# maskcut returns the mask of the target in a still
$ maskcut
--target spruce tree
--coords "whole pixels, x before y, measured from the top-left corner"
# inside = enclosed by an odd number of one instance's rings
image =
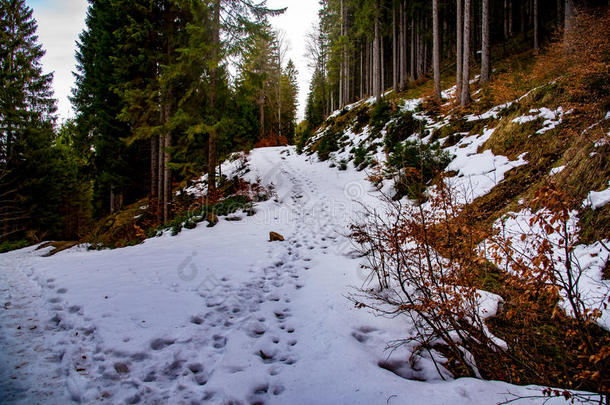
[[[10,170],[23,158],[16,152],[30,142],[31,130],[45,131],[47,136],[40,137],[35,141],[43,143],[28,146],[35,147],[47,147],[51,140],[51,134],[49,130],[53,123],[56,109],[51,86],[53,75],[42,73],[41,59],[45,53],[38,41],[36,33],[37,25],[32,15],[32,10],[25,5],[25,0],[0,0],[0,89],[0,167]]]
[[[0,0],[0,180],[0,194],[2,201],[0,212],[0,240],[24,236],[25,231],[34,228],[42,229],[41,223],[50,220],[48,208],[52,206],[54,196],[49,193],[55,183],[51,178],[49,184],[45,184],[43,178],[50,164],[52,151],[54,116],[56,109],[51,86],[52,74],[42,74],[41,59],[44,53],[36,35],[37,25],[32,15],[32,10],[26,5],[24,0]]]

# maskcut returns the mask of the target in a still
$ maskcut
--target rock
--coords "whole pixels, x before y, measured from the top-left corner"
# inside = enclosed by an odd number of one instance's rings
[[[124,363],[118,362],[114,364],[114,367],[117,373],[121,374],[125,374],[129,373],[129,369],[127,365]]]
[[[212,227],[216,225],[217,224],[219,220],[217,215],[213,213],[209,213],[207,216],[206,220],[208,221],[208,227]]]
[[[280,234],[275,232],[270,232],[269,236],[270,240],[269,240],[270,242],[277,241],[284,241],[284,237]]]

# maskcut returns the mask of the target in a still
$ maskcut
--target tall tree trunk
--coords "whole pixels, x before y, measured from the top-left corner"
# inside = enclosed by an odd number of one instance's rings
[[[561,26],[564,20],[563,12],[562,7],[562,0],[557,0],[557,26]]]
[[[165,136],[164,155],[164,209],[163,211],[164,223],[167,223],[169,220],[171,211],[172,193],[171,180],[170,159],[171,137],[172,139],[171,133],[168,132]]]
[[[534,44],[534,49],[536,53],[538,53],[540,49],[539,36],[539,31],[538,10],[538,0],[533,0],[533,26],[534,34],[533,32]]]
[[[441,102],[441,89],[440,66],[440,54],[439,33],[438,10],[438,0],[433,0],[433,59],[434,93],[434,98],[439,102]]]
[[[345,65],[344,36],[344,1],[342,0],[340,2],[340,26],[341,48],[341,60],[339,64],[339,108],[343,107],[345,103],[344,96],[344,69]]]
[[[392,11],[392,75],[393,89],[395,93],[398,92],[399,69],[398,54],[398,40],[397,29],[398,31],[397,22],[397,15],[396,4],[393,4]]]
[[[400,19],[399,26],[400,59],[399,57],[400,73],[399,83],[401,91],[406,89],[408,72],[407,74],[407,59],[406,22],[406,16],[404,3],[402,0],[400,3],[400,11],[399,15]]]
[[[345,95],[344,99],[346,104],[349,104],[351,99],[351,95],[350,91],[351,89],[350,62],[350,55],[348,50],[346,47],[345,54],[345,71],[344,78],[345,82],[344,89]]]
[[[514,33],[513,24],[513,0],[508,0],[508,18],[509,28],[508,35],[509,37],[513,37]]]
[[[462,87],[460,103],[462,107],[468,106],[471,100],[470,95],[469,81],[470,77],[469,73],[470,63],[470,42],[471,10],[471,0],[464,0],[464,22],[463,55],[463,61],[462,66],[463,70],[462,79]]]
[[[259,113],[259,121],[260,125],[259,130],[259,139],[262,139],[261,140],[265,138],[265,118],[264,109],[265,99],[264,90],[262,89],[261,88],[258,99]]]
[[[463,0],[457,0],[456,3],[457,7],[456,8],[457,21],[456,28],[456,34],[457,38],[456,43],[456,100],[460,100],[461,96],[463,69],[463,25]]]
[[[210,74],[210,107],[212,114],[216,115],[216,108],[218,80],[218,71],[220,47],[220,20],[221,0],[215,0],[213,12],[212,43],[212,68]],[[216,190],[216,164],[217,160],[216,151],[216,128],[212,128],[209,132],[208,149],[208,194]]]
[[[490,37],[489,14],[489,0],[482,0],[482,42],[481,65],[480,84],[484,85],[488,83],[490,79]]]
[[[151,165],[150,169],[151,173],[150,198],[150,204],[153,214],[156,214],[158,211],[158,201],[157,197],[158,191],[158,141],[158,135],[153,135],[150,140],[151,146]]]
[[[381,34],[380,39],[380,71],[381,69],[380,78],[380,89],[381,93],[385,92],[386,87],[385,84],[385,76],[386,72],[385,65],[384,60],[385,62],[384,39],[384,38]]]
[[[282,71],[281,48],[279,52],[278,63],[278,146],[281,141],[282,131],[281,106],[282,106],[282,95],[281,91],[282,85]]]
[[[410,79],[415,82],[416,79],[416,49],[415,26],[415,20],[414,16],[411,16],[411,42],[410,57],[411,55],[410,62]]]
[[[164,135],[160,135],[158,138],[159,145],[158,148],[158,158],[157,193],[157,199],[158,205],[163,205],[163,201],[164,173],[164,162],[163,153],[165,142]],[[157,210],[157,218],[158,222],[162,222],[162,210],[160,206],[159,206]],[[164,119],[164,110],[165,109],[161,108],[161,123]]]
[[[379,30],[380,8],[380,0],[377,0],[375,8],[375,23],[374,32],[373,61],[374,65],[373,84],[373,91],[378,103],[381,99],[381,82],[380,78],[381,74],[380,47],[380,34]]]
[[[574,11],[573,0],[565,0],[564,7],[564,36],[571,30],[573,25]]]
[[[113,214],[115,211],[115,200],[114,185],[111,185],[110,190],[109,202],[110,210],[110,214]]]
[[[364,48],[362,45],[362,41],[360,44],[360,99],[362,100],[364,97],[364,76],[363,72],[364,66]]]
[[[504,13],[504,36],[504,40],[505,42],[508,38],[508,19],[509,21],[508,14],[508,0],[504,0],[504,9],[503,7]]]

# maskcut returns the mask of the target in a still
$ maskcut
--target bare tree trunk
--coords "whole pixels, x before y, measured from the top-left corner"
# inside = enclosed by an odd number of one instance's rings
[[[377,0],[375,10],[375,34],[373,49],[373,65],[374,63],[373,72],[373,91],[378,103],[381,99],[381,90],[380,83],[381,85],[380,77],[381,73],[380,50],[380,39],[379,26],[380,0]]]
[[[150,208],[154,214],[158,214],[159,194],[159,189],[160,181],[159,176],[161,171],[159,167],[160,163],[159,136],[154,134],[150,139],[151,146],[150,165]]]
[[[280,55],[278,59],[278,141],[281,141],[282,131],[281,109],[282,103],[281,95],[282,79],[282,70],[281,47],[281,43],[280,46]]]
[[[220,18],[221,0],[215,0],[213,15],[212,42],[212,62],[213,66],[210,75],[210,107],[213,115],[215,113],[218,82],[218,72],[220,40]],[[216,164],[217,160],[216,151],[216,129],[212,128],[209,132],[208,149],[208,193],[213,192],[216,188]]]
[[[110,188],[110,198],[109,196],[110,202],[109,201],[110,208],[110,212],[112,215],[115,211],[115,197],[114,188],[113,184]]]
[[[471,100],[470,95],[469,81],[470,77],[469,73],[470,51],[470,30],[471,20],[470,16],[471,8],[471,0],[464,0],[464,18],[463,59],[462,68],[463,66],[462,85],[462,89],[460,103],[463,108],[469,105]]]
[[[168,132],[165,136],[164,159],[164,209],[163,211],[164,223],[167,223],[169,221],[171,210],[170,211],[172,199],[171,174],[169,163],[170,163],[170,152],[169,150],[171,146],[171,133]]]
[[[360,45],[360,99],[362,100],[364,97],[364,47],[361,42]]]
[[[573,24],[574,12],[573,0],[565,0],[564,11],[565,16],[564,19],[564,35],[568,33],[572,28]]]
[[[415,27],[415,19],[413,15],[411,18],[411,48],[410,52],[411,56],[410,65],[410,79],[413,81],[417,80],[416,79],[416,70],[415,72],[416,64],[416,50]]]
[[[351,87],[350,64],[350,55],[348,50],[346,47],[345,54],[345,72],[344,77],[345,83],[344,87],[345,95],[344,100],[346,104],[349,104],[351,99]]]
[[[423,23],[420,15],[418,19],[416,35],[417,43],[417,79],[422,78],[424,74],[424,46],[422,37],[423,27]]]
[[[508,25],[508,19],[509,21],[508,14],[508,0],[504,0],[504,40],[506,41],[508,38],[508,32],[509,34]]]
[[[260,125],[259,130],[259,139],[262,139],[261,140],[265,138],[265,117],[264,110],[265,98],[264,91],[265,90],[261,89],[258,97],[259,117],[259,121]]]
[[[339,64],[339,108],[342,108],[344,104],[344,98],[343,100],[344,92],[344,55],[345,57],[343,39],[344,33],[344,4],[343,0],[340,0],[340,25],[341,47],[341,61]]]
[[[406,88],[408,72],[407,74],[407,57],[406,24],[406,19],[404,7],[404,2],[402,1],[400,2],[399,25],[399,41],[400,55],[399,59],[400,71],[400,76],[399,81],[400,89],[403,90]]]
[[[484,85],[488,83],[490,79],[490,38],[489,15],[489,0],[482,0],[482,42],[481,65],[480,84]]]
[[[457,16],[456,33],[457,38],[456,45],[456,100],[460,100],[461,96],[463,69],[462,63],[463,63],[463,5],[463,0],[457,0],[456,2],[457,6],[456,11]]]
[[[163,151],[165,142],[163,134],[158,137],[159,146],[158,147],[158,157],[157,194],[157,204],[163,204],[164,166]],[[162,211],[159,206],[156,213],[157,215],[157,221],[160,222],[162,221]],[[163,109],[161,109],[161,117],[162,123],[164,114]]]
[[[393,89],[395,93],[398,92],[399,69],[398,58],[398,46],[397,29],[398,31],[397,22],[397,15],[396,4],[394,4],[392,8],[392,65]]]
[[[513,37],[514,33],[513,24],[513,0],[508,0],[508,16],[509,28],[508,35],[509,37]]]
[[[381,69],[380,78],[380,87],[381,93],[385,92],[386,87],[385,84],[385,76],[386,72],[384,60],[385,60],[384,41],[384,37],[380,35],[380,71]]]
[[[560,26],[563,22],[564,19],[562,7],[562,0],[557,0],[557,25]]]
[[[434,98],[439,102],[441,102],[441,90],[440,67],[440,56],[439,33],[438,10],[438,0],[433,0],[433,59],[434,93]]]
[[[538,0],[533,0],[533,26],[534,34],[533,32],[534,44],[534,49],[536,53],[539,53],[540,48],[539,37],[539,31],[538,10]]]

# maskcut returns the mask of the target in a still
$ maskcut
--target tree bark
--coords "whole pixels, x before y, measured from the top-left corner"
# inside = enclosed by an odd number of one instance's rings
[[[471,8],[471,0],[464,0],[464,19],[463,58],[462,66],[463,70],[462,75],[462,88],[460,102],[461,106],[465,107],[469,105],[471,100],[470,95],[469,81],[470,77],[469,73],[470,51],[470,30],[471,20],[470,16]]]
[[[442,102],[441,95],[441,90],[440,67],[440,55],[439,32],[438,9],[438,0],[433,0],[433,59],[434,93],[434,97],[438,102]]]
[[[151,168],[150,166],[151,174],[150,197],[150,203],[153,214],[156,214],[158,211],[158,201],[157,197],[158,191],[158,136],[151,136],[150,143],[151,141]]]
[[[344,37],[344,1],[342,0],[340,2],[340,26],[341,48],[341,60],[339,64],[339,108],[342,108],[344,105],[344,59],[345,56],[343,40],[344,41],[343,35]]]
[[[481,65],[480,84],[484,85],[488,83],[490,79],[490,37],[489,14],[489,0],[482,0],[482,42]]]
[[[416,49],[415,26],[415,19],[413,15],[411,18],[411,42],[410,57],[411,55],[410,62],[410,80],[415,82],[416,78]]]
[[[218,84],[218,72],[220,40],[220,18],[221,0],[215,0],[213,15],[212,42],[212,67],[210,75],[210,109],[215,116],[217,90]],[[208,194],[216,190],[216,163],[217,159],[216,152],[216,128],[212,128],[209,132],[208,149]]]
[[[171,178],[171,173],[169,164],[170,162],[170,153],[169,149],[171,148],[171,133],[168,132],[165,136],[164,155],[164,209],[163,211],[164,223],[167,223],[169,221],[171,210],[172,195]]]
[[[564,34],[568,33],[571,29],[573,24],[574,12],[573,0],[565,0],[564,11]]]
[[[163,204],[163,202],[164,166],[163,151],[165,142],[164,135],[160,135],[158,138],[159,147],[158,145],[158,168],[157,183],[157,203],[158,207],[157,212],[157,218],[158,222],[162,222],[162,211],[158,205]],[[162,108],[161,111],[162,123],[164,111]]]
[[[384,37],[380,35],[380,89],[381,93],[385,92],[386,87],[385,84],[385,78],[386,72],[385,65],[384,60],[385,62],[385,56]]]
[[[265,138],[265,118],[264,109],[265,99],[264,90],[262,89],[261,88],[258,99],[259,115],[259,121],[260,125],[259,130],[259,139],[261,140]]]
[[[513,37],[514,33],[513,24],[513,0],[508,0],[508,18],[509,28],[508,35],[509,37]]]
[[[402,1],[400,2],[399,23],[399,44],[400,51],[399,64],[400,76],[399,80],[400,90],[406,90],[408,72],[407,74],[407,60],[406,21],[404,2]]]
[[[533,0],[533,26],[534,34],[533,32],[534,44],[534,49],[536,53],[539,53],[540,48],[539,37],[538,4],[538,0]]]
[[[506,41],[508,38],[508,0],[504,0],[504,9],[503,7],[504,13],[504,40]]]
[[[397,22],[397,15],[396,4],[394,4],[392,8],[392,67],[393,89],[395,93],[398,92],[399,69],[398,58],[398,46],[397,29],[398,31]]]
[[[379,103],[381,97],[380,80],[381,71],[380,54],[380,47],[379,24],[379,16],[380,4],[378,0],[375,7],[375,19],[374,32],[373,55],[373,92],[376,99]]]
[[[463,69],[462,62],[463,64],[463,0],[456,0],[456,13],[457,17],[456,32],[457,39],[456,44],[456,99],[460,100],[461,96]]]

